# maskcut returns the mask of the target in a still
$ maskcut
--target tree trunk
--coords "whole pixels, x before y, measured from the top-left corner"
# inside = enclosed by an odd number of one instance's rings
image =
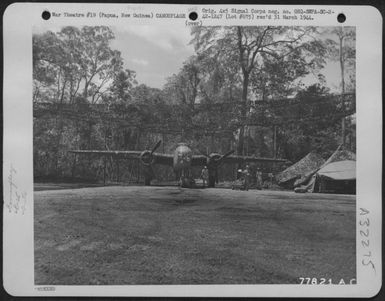
[[[64,130],[63,109],[64,92],[67,81],[64,81],[63,85],[60,92],[60,96],[58,106],[57,128],[56,146],[55,163],[55,169],[56,174],[62,173],[60,172],[63,170],[59,170],[60,151],[61,147],[60,146],[63,135]]]
[[[341,32],[341,36],[339,37],[340,43],[339,55],[341,74],[341,86],[342,94],[341,98],[342,104],[342,112],[343,114],[345,110],[345,106],[344,97],[345,91],[344,72],[344,68],[343,49],[343,40],[344,36]],[[344,115],[342,118],[341,125],[341,141],[342,147],[344,147],[346,143],[346,123]]]
[[[237,154],[240,155],[244,155],[244,142],[245,126],[247,114],[247,99],[249,80],[249,75],[248,73],[244,73],[244,78],[242,88],[242,99],[241,108],[241,124],[240,128],[238,144],[237,149]]]
[[[93,127],[92,122],[89,122],[88,125],[88,149],[91,149],[92,137],[92,129]]]
[[[77,160],[77,156],[75,153],[74,155],[72,167],[71,174],[72,179],[76,178],[75,177],[75,172]]]
[[[264,129],[261,125],[259,128],[259,137],[258,141],[259,145],[259,156],[264,157],[265,157],[265,144]]]
[[[103,160],[103,184],[105,187],[106,179],[106,157],[104,157]]]
[[[277,127],[278,126],[274,125],[273,130],[273,158],[276,158],[277,154]]]
[[[84,86],[83,95],[84,99],[87,100],[88,92],[88,88],[90,81],[89,82],[85,76],[85,82]]]

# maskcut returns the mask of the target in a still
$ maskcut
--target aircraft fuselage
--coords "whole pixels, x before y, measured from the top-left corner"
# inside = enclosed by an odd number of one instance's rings
[[[193,157],[192,150],[184,143],[179,143],[177,147],[174,152],[173,163],[173,167],[174,171],[182,171],[188,169],[190,169],[192,160],[192,155]]]

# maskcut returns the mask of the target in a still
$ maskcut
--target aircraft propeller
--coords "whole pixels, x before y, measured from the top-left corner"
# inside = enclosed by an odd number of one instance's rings
[[[151,150],[144,150],[140,155],[140,160],[144,167],[143,171],[144,171],[145,182],[145,186],[150,185],[151,181],[154,177],[154,172],[152,164],[154,164],[155,160],[153,155],[156,150],[158,149],[162,142],[162,140],[159,140],[152,148]]]
[[[229,156],[234,153],[234,150],[231,150],[229,151],[223,155],[221,155],[217,153],[213,153],[208,156],[207,157],[207,165],[213,168],[218,168],[222,163],[224,158],[228,157]]]
[[[235,150],[231,150],[226,153],[223,155],[216,153],[206,154],[200,150],[198,149],[199,152],[207,158],[207,164],[209,168],[216,168],[220,166],[224,158],[228,157],[229,156],[235,152]]]
[[[217,153],[211,153],[210,155],[206,155],[207,159],[207,165],[209,172],[209,184],[208,182],[209,187],[214,187],[216,182],[218,181],[218,170],[219,166],[223,163],[223,159],[224,159],[234,153],[234,150],[231,150],[222,155]]]
[[[231,150],[229,151],[223,155],[220,159],[221,161],[225,158],[229,156],[235,152],[235,150]]]
[[[159,140],[152,148],[151,150],[144,150],[140,155],[140,159],[143,165],[147,166],[151,166],[154,162],[154,158],[153,156],[154,152],[158,149],[162,142],[162,140]]]
[[[154,152],[158,149],[162,142],[162,140],[159,140],[154,146],[152,149],[151,154],[152,156]]]

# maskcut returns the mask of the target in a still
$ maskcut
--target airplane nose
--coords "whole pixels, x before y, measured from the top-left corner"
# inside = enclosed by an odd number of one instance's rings
[[[179,157],[179,161],[181,164],[186,163],[190,163],[191,161],[191,159],[189,155],[183,154],[179,154],[178,157]]]

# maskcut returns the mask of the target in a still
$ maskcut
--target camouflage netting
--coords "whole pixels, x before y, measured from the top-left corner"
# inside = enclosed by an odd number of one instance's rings
[[[293,188],[294,182],[300,178],[304,175],[312,172],[318,170],[319,167],[322,166],[325,161],[319,154],[314,152],[311,152],[299,161],[286,169],[277,175],[276,174],[276,179],[279,185],[288,187],[289,188]]]

